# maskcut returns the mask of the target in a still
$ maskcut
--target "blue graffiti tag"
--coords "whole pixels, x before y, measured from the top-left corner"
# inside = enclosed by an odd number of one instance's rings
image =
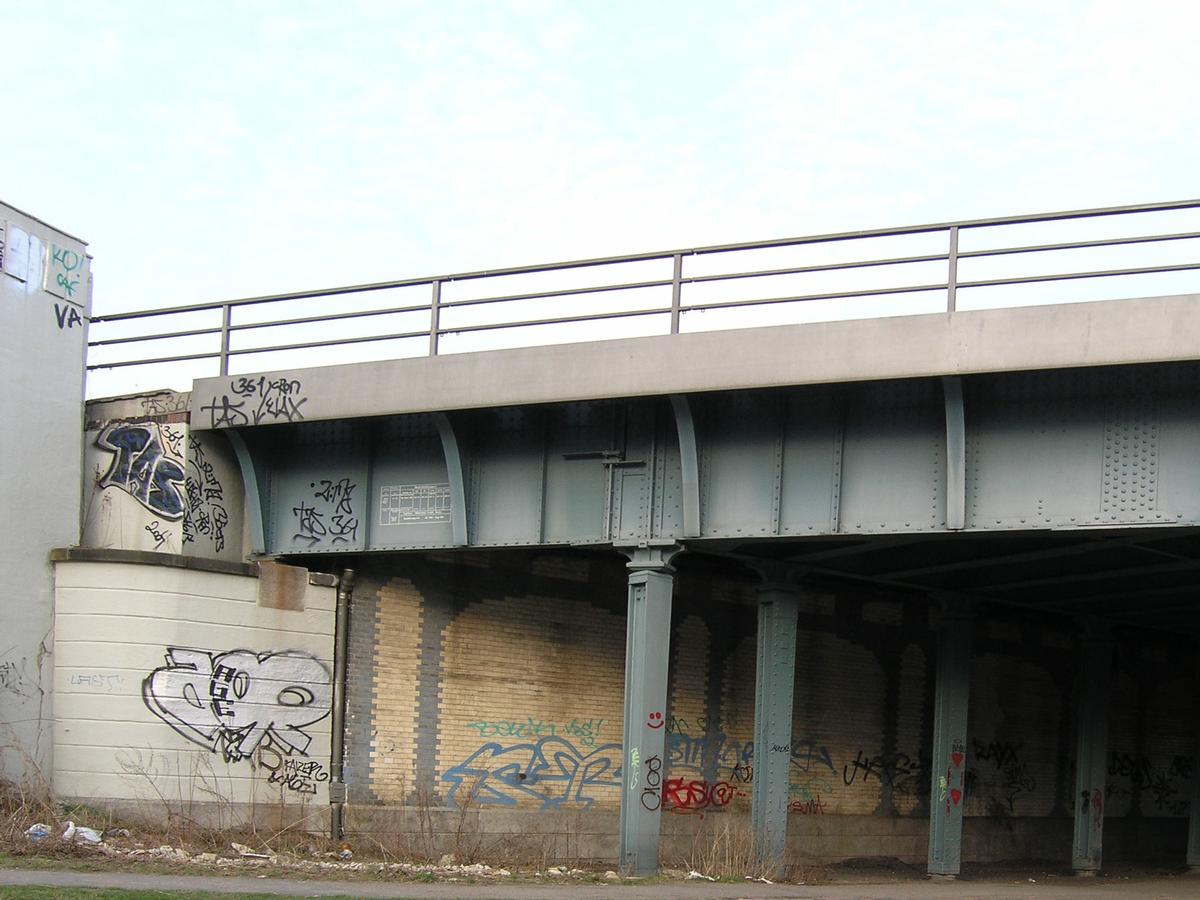
[[[185,505],[179,487],[185,482],[185,472],[181,462],[168,456],[157,425],[147,424],[109,425],[96,440],[97,446],[113,452],[114,456],[107,472],[99,482],[101,488],[116,486],[126,491],[145,506],[163,518],[174,520],[182,518]]]
[[[448,770],[441,779],[452,784],[446,800],[451,807],[474,803],[482,805],[516,806],[523,801],[536,802],[541,810],[586,809],[594,802],[596,791],[605,789],[620,790],[622,749],[620,744],[612,743],[599,746],[585,753],[562,737],[550,736],[533,743],[525,743],[505,747],[496,743],[484,744],[461,763]]]

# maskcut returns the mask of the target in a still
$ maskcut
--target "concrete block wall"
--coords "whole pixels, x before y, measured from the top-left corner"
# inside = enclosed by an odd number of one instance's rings
[[[59,799],[80,801],[163,823],[169,812],[205,824],[227,826],[258,818],[278,824],[302,820],[317,829],[328,805],[331,682],[335,596],[334,579],[275,564],[259,578],[258,566],[202,561],[156,553],[75,550],[57,553],[54,682],[56,701],[54,790]]]
[[[626,593],[624,559],[614,554],[558,551],[502,551],[377,558],[363,562],[351,609],[348,736],[349,828],[385,841],[406,833],[439,852],[454,849],[468,836],[482,849],[529,845],[533,853],[614,860],[620,777]],[[803,598],[799,623],[790,786],[789,851],[792,858],[831,861],[863,856],[893,856],[918,865],[925,859],[928,827],[936,609],[922,602],[872,594],[815,594]],[[1068,620],[989,610],[975,627],[968,746],[965,843],[967,860],[1068,857],[1073,814],[1075,640]],[[663,776],[664,860],[682,861],[717,823],[747,829],[751,782],[756,618],[754,583],[734,570],[710,569],[680,558],[674,606],[666,717],[668,744]],[[1188,649],[1148,635],[1125,635],[1115,659],[1108,816],[1162,820],[1160,846],[1173,846],[1183,833],[1193,777],[1196,711]],[[1105,850],[1116,858],[1132,847],[1139,831],[1114,824]]]

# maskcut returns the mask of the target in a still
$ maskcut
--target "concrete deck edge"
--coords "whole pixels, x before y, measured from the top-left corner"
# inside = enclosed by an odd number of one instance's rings
[[[299,381],[300,418],[317,420],[628,397],[922,377],[1195,360],[1200,358],[1200,294],[1183,295],[714,331],[348,364],[254,374]],[[227,378],[198,379],[193,386],[191,426],[199,430],[222,426],[213,405],[226,395],[238,402]],[[255,424],[273,424],[287,419],[269,417]]]

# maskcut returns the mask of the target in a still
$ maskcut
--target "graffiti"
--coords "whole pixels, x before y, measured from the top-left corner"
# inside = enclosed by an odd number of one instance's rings
[[[171,647],[166,650],[167,665],[154,670],[143,682],[142,689],[145,706],[186,739],[222,756],[226,762],[248,759],[267,737],[286,755],[293,753],[305,754],[312,738],[304,729],[330,714],[331,687],[329,671],[317,658],[301,651],[263,652],[242,650],[214,653],[203,650]]]
[[[36,683],[28,678],[26,670],[27,660],[23,657],[19,661],[6,658],[0,658],[0,692],[8,693],[21,698],[29,698],[33,696],[36,690]],[[16,648],[11,648],[2,656],[6,657],[8,652]]]
[[[679,814],[702,813],[711,808],[722,808],[729,804],[737,792],[732,785],[724,781],[713,783],[700,779],[687,780],[678,777],[666,779],[663,789],[662,807],[666,810]]]
[[[51,242],[47,275],[47,290],[54,295],[64,298],[71,298],[79,285],[83,266],[85,259],[81,254]]]
[[[271,379],[261,376],[257,378],[243,377],[232,379],[229,384],[229,392],[218,397],[214,395],[209,404],[202,405],[201,410],[210,412],[210,427],[215,428],[241,425],[301,421],[304,417],[300,410],[307,401],[307,397],[302,395],[302,386],[300,380],[284,378]]]
[[[666,742],[668,762],[672,769],[682,767],[701,768],[706,760],[714,760],[718,768],[733,768],[740,765],[752,764],[753,758],[753,741],[740,742],[728,739],[724,733],[716,732],[694,737],[682,732],[668,733]]]
[[[828,748],[811,740],[792,742],[790,758],[791,764],[802,772],[813,771],[815,767],[823,767],[832,773],[836,771]]]
[[[229,516],[224,505],[224,488],[217,476],[213,465],[207,458],[203,446],[197,438],[189,434],[185,491],[185,506],[182,527],[183,543],[193,543],[202,535],[212,541],[216,552],[221,552],[225,545],[225,528],[229,523]]]
[[[201,412],[206,411],[210,413],[210,428],[233,427],[249,424],[249,418],[243,408],[246,405],[244,401],[237,402],[230,399],[228,395],[224,395],[219,400],[214,396],[211,403],[201,406]]]
[[[794,799],[789,802],[788,812],[803,815],[824,815],[826,806],[819,795],[806,799]]]
[[[168,455],[162,427],[155,424],[117,424],[106,427],[96,440],[96,445],[114,454],[110,467],[99,483],[100,488],[116,486],[126,491],[148,509],[163,518],[174,521],[183,517],[184,505],[178,486],[186,480],[182,462]]]
[[[965,787],[965,772],[963,766],[966,758],[964,742],[957,738],[952,741],[950,756],[950,768],[948,768],[944,777],[946,785],[949,786],[949,796],[942,799],[947,817],[951,815],[952,809],[960,807]],[[942,784],[942,778],[939,776],[939,788]],[[954,786],[957,781],[957,787]]]
[[[447,794],[447,802],[452,807],[474,804],[515,807],[522,802],[536,803],[541,810],[585,810],[591,806],[598,792],[609,789],[619,790],[622,772],[622,750],[620,744],[606,744],[584,751],[561,736],[550,736],[533,743],[524,743],[506,747],[492,742],[485,744],[442,776],[442,780],[452,785]]]
[[[257,751],[257,765],[269,773],[268,784],[278,784],[288,790],[304,794],[316,794],[318,785],[329,780],[329,774],[318,761],[302,758],[296,758],[287,755],[268,740]]]
[[[1110,778],[1129,778],[1130,789],[1123,789],[1111,783],[1107,786],[1107,796],[1130,795],[1134,790],[1145,792],[1158,810],[1171,815],[1186,815],[1190,810],[1190,800],[1179,798],[1179,790],[1174,779],[1191,780],[1193,773],[1194,758],[1176,754],[1165,768],[1155,767],[1147,756],[1110,752],[1107,771]]]
[[[710,719],[704,716],[699,716],[696,720],[696,726],[694,730],[701,733],[716,732],[723,732],[728,730],[727,724],[722,719]],[[666,718],[666,729],[668,733],[687,732],[691,730],[688,720],[671,715]]]
[[[656,756],[647,757],[645,784],[641,794],[641,804],[647,811],[655,811],[661,808],[662,802],[661,792],[662,784],[661,771],[662,763],[660,757]]]
[[[124,681],[124,676],[118,673],[95,671],[97,672],[75,673],[70,676],[69,682],[71,686],[101,690],[110,694],[120,688]]]
[[[603,718],[597,720],[589,719],[583,722],[574,719],[562,728],[563,733],[576,738],[580,746],[589,747],[594,746],[603,724]]]
[[[314,488],[313,499],[322,501],[325,507],[321,508],[302,501],[292,511],[297,530],[293,537],[293,541],[307,541],[308,549],[328,539],[332,544],[346,544],[356,540],[359,521],[353,510],[352,497],[357,485],[346,477],[335,481],[323,479],[318,482],[310,482],[310,488]]]
[[[478,731],[480,738],[512,737],[519,738],[538,738],[557,735],[560,731],[564,734],[576,738],[581,746],[594,746],[604,720],[587,720],[581,723],[578,719],[573,719],[569,724],[561,726],[541,720],[535,720],[530,715],[524,722],[507,720],[483,721],[467,723],[466,727]]]
[[[653,729],[659,729],[663,727],[665,723],[661,712],[650,712],[646,724],[647,727]]]
[[[1020,743],[1015,745],[1009,742],[1002,742],[994,741],[986,745],[976,739],[973,743],[974,754],[979,761],[992,761],[997,768],[1019,763],[1018,755],[1024,744]]]
[[[188,408],[188,396],[176,394],[174,395],[163,395],[143,397],[140,402],[143,414],[156,416],[169,414],[177,412],[186,412]]]
[[[732,768],[731,775],[731,780],[735,782],[746,783],[752,783],[753,779],[753,767],[750,765],[736,765]]]
[[[154,550],[157,550],[172,537],[171,533],[162,529],[157,519],[144,526],[144,530],[156,541]]]
[[[999,792],[999,796],[991,799],[990,804],[992,814],[1001,814],[1006,810],[1011,814],[1014,810],[1016,797],[1020,794],[1034,792],[1037,783],[1030,773],[1027,764],[1021,761],[1020,754],[1023,743],[996,742],[985,744],[975,739],[973,748],[976,760],[981,763],[993,763],[994,777],[981,776],[976,769],[967,769],[965,787],[973,791],[991,788]]]
[[[920,765],[905,753],[900,752],[875,756],[868,756],[860,749],[854,760],[843,766],[843,781],[846,786],[852,785],[861,778],[864,783],[873,778],[895,790],[898,787],[907,787],[910,781],[919,777]]]
[[[54,306],[55,314],[59,330],[68,330],[78,325],[83,326],[83,319],[79,312],[71,304],[61,305],[55,302]]]
[[[640,758],[639,749],[634,747],[629,752],[630,783],[629,792],[635,792],[639,784],[640,762]]]

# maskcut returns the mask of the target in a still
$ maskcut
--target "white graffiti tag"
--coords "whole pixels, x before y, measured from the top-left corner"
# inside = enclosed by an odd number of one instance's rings
[[[154,670],[143,682],[143,697],[147,707],[186,739],[221,754],[226,761],[247,760],[267,736],[287,753],[305,754],[312,738],[304,729],[330,713],[331,687],[329,672],[321,662],[309,654],[299,651],[256,653],[241,649],[218,654],[196,649],[167,648],[167,665]]]

